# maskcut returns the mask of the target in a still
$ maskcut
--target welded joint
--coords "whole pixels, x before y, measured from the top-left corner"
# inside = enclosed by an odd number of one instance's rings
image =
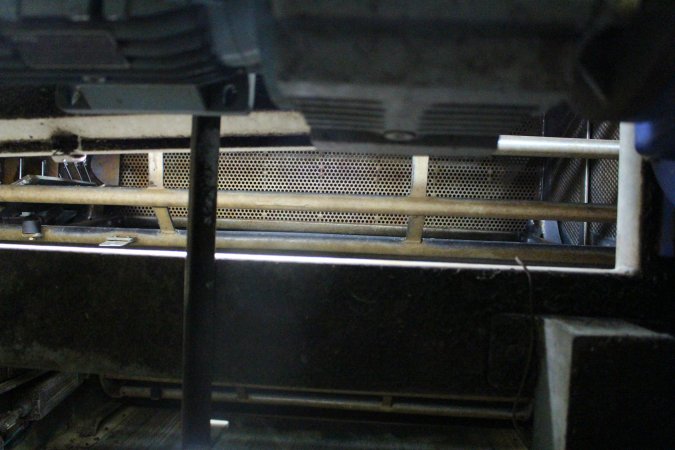
[[[427,196],[428,175],[429,165],[429,156],[416,155],[412,157],[411,193],[409,197],[419,198],[423,198]],[[427,216],[409,216],[406,234],[406,242],[413,243],[418,243],[422,241],[425,220]]]

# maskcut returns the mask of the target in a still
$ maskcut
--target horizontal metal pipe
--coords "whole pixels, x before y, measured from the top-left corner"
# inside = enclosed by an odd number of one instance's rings
[[[511,418],[511,410],[510,406],[501,407],[476,405],[474,406],[426,403],[418,403],[412,400],[395,401],[389,406],[384,405],[381,400],[374,398],[342,398],[331,396],[323,398],[315,395],[309,396],[296,393],[252,392],[247,391],[244,399],[239,399],[235,393],[225,392],[214,390],[212,394],[212,402],[236,402],[335,409],[410,414],[431,415],[506,420]],[[135,386],[120,386],[118,396],[133,398],[155,398],[151,387]],[[159,399],[174,400],[182,400],[182,390],[178,388],[158,388]],[[525,418],[526,411],[517,411],[518,418]]]
[[[618,159],[619,140],[594,140],[529,136],[503,135],[499,138],[497,148],[486,154],[496,156],[531,157],[579,158],[584,159]],[[169,153],[189,153],[189,148],[154,148],[132,149],[90,149],[78,150],[75,155],[137,154],[145,154],[154,152]],[[319,152],[313,147],[305,146],[275,147],[243,147],[239,148],[225,147],[220,149],[220,153],[253,152]],[[43,149],[27,150],[13,149],[11,150],[0,150],[0,158],[37,157],[48,157],[55,154],[55,150]],[[483,148],[473,151],[468,147],[464,152],[458,153],[456,149],[452,151],[454,155],[469,156],[473,153],[485,156],[486,152]]]
[[[530,201],[475,200],[428,197],[424,198],[381,196],[361,196],[306,194],[291,194],[218,191],[217,207],[223,209],[283,210],[304,211],[322,211],[369,214],[394,214],[412,216],[440,216],[501,218],[527,220],[532,219],[589,222],[615,222],[617,209],[613,206]],[[36,186],[9,186],[0,186],[0,202],[129,206],[174,207],[188,207],[188,190],[150,189],[106,187]]]
[[[502,135],[498,141],[498,148],[494,155],[499,156],[544,157],[578,158],[589,159],[618,159],[619,151],[619,141],[614,140],[558,138],[548,137],[526,136]]]
[[[343,254],[372,255],[404,258],[409,257],[420,257],[435,260],[477,260],[511,262],[517,257],[526,262],[534,264],[544,263],[577,266],[610,267],[614,265],[614,250],[610,248],[531,244],[467,242],[426,240],[421,243],[406,242],[401,238],[377,238],[322,236],[288,233],[218,232],[216,238],[216,248],[220,250],[297,252],[325,254]],[[40,241],[47,243],[97,245],[112,236],[135,237],[134,246],[144,247],[185,248],[186,235],[183,229],[171,234],[153,230],[114,228],[93,228],[58,226],[43,226]],[[20,226],[0,225],[0,241],[26,241],[26,237],[22,235]]]

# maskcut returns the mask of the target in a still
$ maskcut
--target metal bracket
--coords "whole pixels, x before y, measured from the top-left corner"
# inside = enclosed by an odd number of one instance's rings
[[[183,84],[118,84],[111,82],[98,82],[56,86],[56,103],[59,108],[69,113],[84,114],[120,113],[132,114],[165,112],[195,114],[210,116],[220,116],[226,114],[241,114],[249,111],[253,102],[251,95],[255,93],[255,77],[243,72],[235,72],[228,79],[207,85]]]
[[[164,156],[163,152],[152,152],[148,154],[148,188],[163,188]],[[175,229],[168,208],[164,207],[153,207],[153,210],[158,222],[159,227],[161,232],[166,233],[175,233]]]
[[[426,198],[427,192],[429,161],[429,156],[413,156],[412,161],[412,183],[410,196],[414,198]],[[425,220],[427,216],[409,216],[406,238],[406,242],[413,242],[418,243],[422,241]]]

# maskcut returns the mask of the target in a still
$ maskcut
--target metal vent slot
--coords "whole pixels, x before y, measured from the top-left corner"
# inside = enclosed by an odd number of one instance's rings
[[[384,128],[384,116],[385,112],[380,102],[363,100],[311,98],[296,99],[296,105],[303,113],[310,127],[317,128],[328,128],[344,130],[353,130],[383,132]]]
[[[524,123],[530,121],[537,112],[537,108],[532,106],[502,105],[481,104],[477,105],[459,104],[435,104],[425,111],[421,116],[418,133],[428,135],[446,135],[450,134],[469,135],[491,135],[510,134],[522,128]]]

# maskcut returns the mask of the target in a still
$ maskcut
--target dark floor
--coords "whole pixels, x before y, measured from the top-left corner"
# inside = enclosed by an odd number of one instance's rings
[[[352,422],[334,422],[315,420],[249,416],[245,417],[232,417],[228,427],[214,427],[213,437],[216,449],[408,449],[474,449],[478,450],[509,449],[521,449],[517,436],[506,422],[502,428],[484,427],[478,425],[424,426],[416,425],[368,424]],[[83,449],[180,449],[180,423],[178,410],[145,406],[122,406],[98,424],[98,431],[90,436],[82,436],[83,428],[75,423],[55,434],[43,448],[50,450]],[[35,448],[35,441],[30,440],[17,443],[17,449]]]

